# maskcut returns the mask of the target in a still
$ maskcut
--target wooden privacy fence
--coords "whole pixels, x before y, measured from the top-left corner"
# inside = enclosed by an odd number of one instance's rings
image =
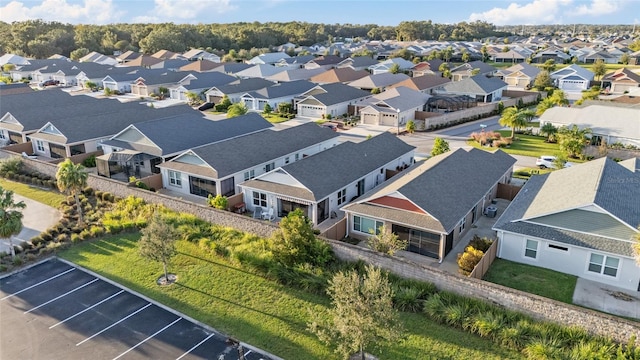
[[[520,190],[521,188],[520,186],[498,183],[496,198],[505,199],[511,201],[513,200]]]
[[[346,217],[345,217],[329,228],[319,236],[333,240],[339,240],[343,239],[346,235]]]
[[[473,269],[469,276],[470,277],[481,280],[489,269],[496,257],[498,241],[497,238],[487,250],[478,264]]]

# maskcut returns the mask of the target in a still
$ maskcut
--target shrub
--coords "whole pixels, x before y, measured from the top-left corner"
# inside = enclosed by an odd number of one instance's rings
[[[393,299],[394,305],[398,310],[402,311],[413,312],[417,312],[421,311],[422,307],[422,300],[420,299],[421,291],[420,289],[411,287],[406,287],[402,287],[396,288]]]
[[[29,241],[35,246],[39,246],[37,245],[44,243],[45,241],[42,237],[41,235],[38,235],[34,237]]]
[[[58,235],[55,240],[56,242],[63,243],[67,241],[68,239],[68,235],[66,233],[62,233]]]
[[[96,157],[95,155],[91,155],[82,161],[82,165],[88,168],[91,168],[96,167]]]
[[[476,249],[472,246],[466,246],[464,253],[458,255],[457,263],[458,263],[460,273],[465,275],[469,275],[480,261],[484,254],[482,251]]]
[[[99,237],[103,235],[104,234],[104,230],[102,227],[98,226],[92,226],[90,229],[90,233],[91,237]]]
[[[480,238],[479,236],[475,235],[474,236],[470,242],[469,241],[469,246],[471,246],[476,249],[482,251],[483,253],[487,251],[492,244],[493,244],[494,240],[484,237]]]
[[[139,180],[135,182],[136,187],[146,190],[148,190],[150,189],[148,185],[145,183]]]
[[[562,358],[561,353],[562,353],[557,340],[553,339],[536,339],[531,341],[524,347],[523,352],[529,359],[558,359]]]
[[[14,266],[19,266],[23,264],[23,260],[21,256],[17,256],[13,258],[12,262]]]
[[[207,203],[212,207],[217,208],[215,209],[226,210],[228,207],[228,200],[226,196],[223,196],[219,194],[215,196],[215,197],[210,194],[208,196]]]
[[[70,238],[72,243],[76,243],[81,241],[82,239],[80,235],[76,233],[72,233]]]
[[[1,161],[0,164],[0,172],[5,173],[18,173],[22,170],[23,164],[21,159],[17,157],[13,157]]]

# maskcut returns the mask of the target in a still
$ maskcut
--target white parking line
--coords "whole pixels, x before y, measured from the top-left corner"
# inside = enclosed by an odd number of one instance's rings
[[[78,346],[108,330],[113,327],[131,317],[152,305],[151,303],[147,303],[145,306],[128,315],[115,323],[107,327],[95,334],[76,344],[76,346]]]
[[[118,359],[132,350],[133,350],[158,334],[171,326],[182,319],[182,317],[179,317],[179,318],[164,327],[140,342],[126,351],[114,358],[113,360],[117,360]]]
[[[49,327],[49,329],[51,329],[67,321],[72,319],[97,306],[111,299],[124,292],[124,290],[120,290],[120,291],[112,295],[105,299],[104,299],[97,303],[73,315]]]
[[[24,312],[24,314],[30,313],[31,312],[37,309],[53,302],[65,296],[85,287],[99,280],[99,279],[96,278],[91,281],[82,285],[59,296],[44,303]]]
[[[6,299],[21,293],[28,290],[59,277],[68,273],[76,269],[72,268],[64,272],[42,281],[38,283],[21,290],[15,293],[6,296],[0,299],[0,301],[2,301]]]
[[[198,343],[191,348],[175,360],[179,360],[181,359],[190,353],[202,344],[215,335],[216,334],[212,333],[203,340]]]

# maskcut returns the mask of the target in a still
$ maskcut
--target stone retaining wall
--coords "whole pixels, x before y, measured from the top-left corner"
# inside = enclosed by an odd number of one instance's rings
[[[635,322],[614,316],[557,301],[476,279],[450,274],[436,268],[425,266],[408,260],[383,255],[369,249],[333,240],[325,239],[332,247],[337,257],[347,261],[354,261],[361,260],[387,270],[399,276],[434,283],[438,289],[453,292],[460,295],[484,300],[488,302],[508,309],[526,314],[536,319],[548,321],[568,326],[573,325],[581,327],[593,334],[610,337],[619,342],[626,343],[632,335],[640,338],[640,322]]]
[[[481,299],[508,309],[530,315],[531,317],[564,325],[573,325],[581,327],[594,334],[610,337],[625,344],[631,336],[635,335],[640,338],[640,323],[564,303],[483,281],[448,273],[433,267],[426,266],[400,258],[386,256],[368,249],[342,242],[324,238],[332,247],[337,257],[349,261],[363,260],[400,276],[433,283],[440,289],[453,292],[463,296]],[[88,182],[91,187],[97,190],[110,192],[119,197],[125,197],[131,195],[137,196],[151,203],[161,203],[173,210],[192,214],[212,223],[231,227],[267,238],[278,228],[275,224],[193,203],[179,199],[127,186],[127,184],[90,174]],[[42,161],[23,159],[25,166],[51,176],[55,176],[56,166]]]

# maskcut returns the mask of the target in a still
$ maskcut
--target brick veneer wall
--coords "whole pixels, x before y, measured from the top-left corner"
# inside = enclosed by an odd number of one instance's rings
[[[640,323],[549,299],[484,281],[447,273],[436,268],[422,265],[408,260],[384,255],[365,248],[324,238],[332,247],[337,257],[349,261],[363,260],[400,276],[433,283],[439,289],[453,292],[463,296],[481,299],[499,306],[526,314],[538,319],[554,322],[563,325],[573,325],[581,327],[594,334],[611,337],[618,342],[626,343],[632,335],[640,336]],[[131,195],[137,196],[151,203],[161,203],[173,210],[193,214],[206,221],[213,223],[231,227],[267,238],[278,228],[275,224],[224,211],[159,194],[127,186],[127,184],[90,174],[88,182],[90,186],[97,190],[110,192],[119,197],[125,197]],[[55,177],[56,166],[39,160],[23,159],[23,162],[27,167]]]

